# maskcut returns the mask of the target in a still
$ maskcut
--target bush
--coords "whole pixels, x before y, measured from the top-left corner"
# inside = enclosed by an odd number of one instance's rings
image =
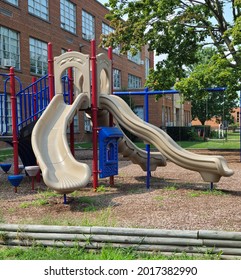
[[[180,126],[176,127],[166,127],[166,131],[169,136],[175,141],[190,141],[192,139],[193,141],[195,137],[196,139],[195,131],[191,128],[193,127],[183,127]]]
[[[196,126],[192,126],[195,130],[197,132],[198,136],[203,138],[206,139],[204,138],[209,138],[210,136],[211,130],[211,126],[205,125],[194,125]]]
[[[194,126],[190,127],[179,126],[175,127],[166,127],[166,131],[169,136],[175,141],[204,141],[210,134],[210,126]]]

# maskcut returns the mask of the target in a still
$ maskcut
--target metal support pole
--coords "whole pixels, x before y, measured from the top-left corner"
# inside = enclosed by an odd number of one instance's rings
[[[93,139],[93,160],[92,164],[93,180],[93,187],[96,192],[98,185],[98,134],[98,130],[97,115],[98,111],[97,102],[97,77],[96,56],[96,44],[95,40],[91,40],[91,55],[92,75],[92,101],[91,108],[93,128],[92,141]]]
[[[150,169],[150,145],[148,144],[146,144],[147,160],[147,169],[146,184],[146,188],[149,189],[150,187],[150,178],[151,174]],[[148,122],[149,122],[149,103],[148,92],[148,88],[145,88],[145,96],[144,103],[145,121]]]
[[[14,160],[14,175],[18,175],[19,173],[19,169],[18,150],[18,138],[17,119],[17,101],[15,91],[15,76],[14,69],[15,68],[11,67],[9,77],[10,75],[10,83],[11,101],[12,119],[12,131],[13,139],[12,144],[13,142]]]
[[[68,68],[68,74],[69,90],[69,103],[70,105],[73,104],[74,97],[73,86],[73,70],[72,68]],[[74,147],[74,120],[73,120],[70,125],[70,149],[73,156],[74,156],[75,152]],[[68,52],[72,51],[69,48]]]
[[[33,103],[33,110],[34,120],[37,120],[37,114],[36,116],[37,109],[36,98],[37,88],[35,83],[36,81],[36,77],[32,77],[32,85],[33,83],[32,88],[32,95],[33,99],[32,97]]]
[[[52,43],[48,43],[48,73],[49,89],[49,98],[51,101],[54,96],[54,71],[53,62],[53,58]]]
[[[111,86],[111,94],[113,94],[113,74],[112,70],[113,62],[113,56],[112,47],[109,47],[108,50],[108,57],[111,61],[111,71],[112,77],[110,77],[111,81],[110,88]],[[113,125],[113,116],[110,112],[109,114],[109,126],[112,127]],[[110,181],[110,186],[114,186],[114,176],[110,176],[109,183]]]

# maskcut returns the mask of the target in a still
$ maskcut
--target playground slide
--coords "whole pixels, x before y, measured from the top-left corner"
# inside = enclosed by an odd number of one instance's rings
[[[66,194],[78,189],[88,184],[91,174],[90,168],[86,164],[76,161],[72,155],[69,147],[66,134],[68,125],[72,120],[78,109],[87,107],[88,102],[88,98],[86,94],[82,93],[76,97],[76,99],[72,105],[67,105],[63,99],[63,95],[59,94],[54,96],[54,97],[34,127],[31,140],[33,149],[38,163],[42,172],[43,179],[46,185],[59,193]]]
[[[139,164],[143,171],[147,171],[147,153],[145,150],[138,148],[124,133],[124,135],[123,139],[121,139],[118,145],[118,149],[121,154],[129,159],[135,164]],[[158,152],[150,152],[150,171],[155,171],[158,166],[166,166],[166,159],[163,155]]]
[[[218,182],[222,176],[231,176],[233,172],[227,165],[226,160],[221,156],[212,156],[200,155],[189,152],[182,148],[170,137],[162,130],[140,119],[136,115],[124,101],[119,96],[100,94],[100,103],[102,108],[112,113],[117,123],[118,123],[135,135],[147,142],[154,145],[165,157],[181,167],[191,170],[199,172],[205,182]]]
[[[138,164],[143,170],[143,171],[147,171],[147,153],[145,150],[141,149],[134,144],[125,134],[122,130],[124,137],[119,141],[118,146],[119,153],[120,153],[125,157],[132,161],[134,164]],[[155,171],[158,166],[166,166],[166,158],[159,152],[150,152],[150,171]],[[109,122],[109,115],[107,111],[105,110],[99,110],[98,113],[98,124],[100,127],[103,126],[108,126]],[[122,128],[118,126],[120,130]]]

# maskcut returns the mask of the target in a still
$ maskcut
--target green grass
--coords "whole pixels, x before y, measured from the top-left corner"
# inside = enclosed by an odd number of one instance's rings
[[[222,139],[211,139],[207,141],[179,141],[176,143],[182,147],[186,149],[187,148],[200,149],[239,149],[240,147],[240,136],[239,132],[228,132],[227,140],[226,138]],[[85,143],[76,143],[74,148],[92,149],[92,144],[91,142]],[[136,146],[142,149],[145,149],[146,145],[142,142],[135,142]],[[155,146],[151,145],[150,144],[151,149],[155,149]]]
[[[13,156],[13,149],[11,148],[3,148],[5,149],[0,149],[0,161],[2,162],[8,159],[8,158],[12,158]]]
[[[229,140],[227,141],[223,139],[219,140],[212,140],[203,142],[187,141],[178,141],[177,144],[186,149],[190,148],[195,149],[239,149],[240,147],[240,143],[237,141],[233,141]]]
[[[75,143],[75,148],[90,149],[92,149],[92,142],[85,142],[81,143]]]
[[[188,193],[189,196],[192,197],[199,197],[204,195],[217,196],[223,196],[228,195],[224,192],[219,190],[215,190],[211,191],[212,190],[207,190],[205,191],[193,191]]]
[[[148,253],[140,253],[136,251],[132,248],[123,249],[121,248],[105,247],[98,251],[89,251],[79,247],[77,245],[73,248],[56,248],[37,246],[24,249],[20,247],[12,248],[0,248],[0,259],[3,260],[207,260],[220,259],[220,256],[216,254],[213,255],[207,252],[206,254],[195,256],[191,256],[184,253],[180,254],[175,254],[168,256],[158,253],[146,254]]]

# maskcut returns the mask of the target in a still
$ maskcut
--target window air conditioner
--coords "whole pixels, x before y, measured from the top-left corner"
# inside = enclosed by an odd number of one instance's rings
[[[6,67],[16,67],[16,63],[14,59],[3,59],[3,66]]]

